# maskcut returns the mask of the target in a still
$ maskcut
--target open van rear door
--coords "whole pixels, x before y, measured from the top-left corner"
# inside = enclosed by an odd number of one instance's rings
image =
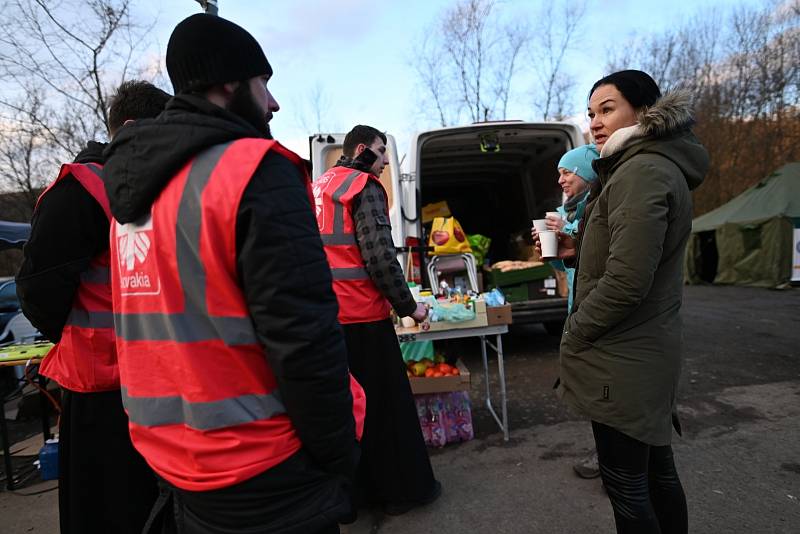
[[[393,240],[396,246],[402,246],[406,236],[403,231],[401,209],[396,195],[400,190],[400,183],[401,175],[395,140],[393,136],[387,134],[387,151],[389,162],[379,178],[387,193]],[[312,181],[316,180],[322,174],[333,166],[342,154],[342,145],[346,134],[341,133],[335,134],[320,133],[309,137],[309,141],[312,166]]]

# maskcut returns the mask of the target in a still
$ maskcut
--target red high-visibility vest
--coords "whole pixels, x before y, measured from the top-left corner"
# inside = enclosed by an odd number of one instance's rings
[[[75,296],[72,309],[63,328],[60,341],[51,349],[40,367],[41,374],[52,379],[66,389],[79,392],[98,392],[119,389],[119,375],[114,334],[109,272],[109,252],[107,250],[91,260],[88,269],[80,275],[81,281]],[[39,197],[36,208],[44,197],[58,182],[68,176],[72,175],[98,203],[110,221],[111,217],[109,205],[101,175],[102,166],[94,163],[84,164],[63,164],[58,177]]]
[[[286,460],[302,447],[280,398],[275,377],[258,340],[238,280],[236,264],[236,217],[242,194],[267,151],[278,152],[294,163],[308,182],[303,160],[273,140],[243,139],[209,148],[184,166],[160,193],[147,216],[137,222],[123,225],[114,222],[111,233],[112,284],[123,402],[128,414],[133,444],[158,474],[179,488],[198,492],[226,487],[251,478]],[[364,392],[351,376],[355,418],[359,437],[365,411]]]
[[[343,324],[381,321],[388,318],[391,310],[390,303],[379,291],[365,269],[365,261],[362,256],[356,240],[355,225],[352,216],[352,201],[364,188],[370,179],[384,188],[378,178],[370,174],[344,167],[333,167],[318,178],[313,184],[313,190],[317,220],[324,247],[333,277],[333,287],[339,303],[339,321]]]

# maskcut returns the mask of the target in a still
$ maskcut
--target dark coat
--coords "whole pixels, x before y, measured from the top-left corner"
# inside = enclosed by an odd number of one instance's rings
[[[108,249],[109,222],[103,208],[78,181],[70,175],[60,180],[41,200],[33,215],[30,237],[23,250],[24,259],[16,278],[17,284],[17,294],[24,314],[43,335],[54,343],[60,340],[63,328],[71,310],[80,281],[80,274],[87,270],[90,262],[94,257]],[[105,144],[90,142],[75,158],[74,163],[103,163],[103,152]]]
[[[278,384],[280,395],[304,448],[303,460],[286,465],[278,479],[270,482],[271,469],[258,478],[278,494],[283,486],[283,514],[303,524],[314,515],[327,522],[348,507],[341,492],[331,488],[333,484],[340,485],[351,479],[358,459],[345,342],[337,320],[338,306],[332,287],[332,280],[303,176],[287,158],[272,152],[266,155],[245,189],[236,214],[236,258],[239,280],[256,332]],[[173,98],[159,117],[140,121],[122,128],[106,151],[106,187],[113,215],[121,223],[133,222],[148,212],[160,192],[186,163],[208,147],[247,137],[263,137],[243,119],[199,97],[180,95]],[[311,473],[328,472],[328,481],[318,479],[318,485],[306,489]],[[287,476],[285,469],[302,469],[305,464],[309,473]]]
[[[568,318],[561,344],[560,393],[568,405],[592,419],[610,426],[638,440],[656,446],[669,444],[682,356],[681,308],[683,279],[682,269],[685,246],[691,229],[692,205],[690,190],[700,185],[709,166],[708,154],[689,130],[692,122],[688,97],[681,92],[664,95],[641,117],[639,125],[618,130],[607,141],[595,166],[603,189],[587,209],[587,222],[580,241],[575,301],[572,314]]]

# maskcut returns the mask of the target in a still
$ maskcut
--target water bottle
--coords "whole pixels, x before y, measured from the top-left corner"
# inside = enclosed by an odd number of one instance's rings
[[[40,475],[42,480],[48,480],[57,479],[59,475],[59,471],[58,467],[59,463],[59,443],[57,438],[53,439],[48,439],[43,447],[39,450]]]

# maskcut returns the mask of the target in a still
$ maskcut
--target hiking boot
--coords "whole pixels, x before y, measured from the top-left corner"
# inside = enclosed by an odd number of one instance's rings
[[[597,452],[596,451],[572,466],[578,476],[584,479],[593,479],[600,476],[600,471]]]
[[[386,515],[396,516],[404,514],[414,508],[427,505],[432,503],[440,497],[442,492],[442,488],[441,483],[437,480],[435,480],[433,489],[427,498],[417,501],[411,501],[390,503],[386,503],[383,510]]]

